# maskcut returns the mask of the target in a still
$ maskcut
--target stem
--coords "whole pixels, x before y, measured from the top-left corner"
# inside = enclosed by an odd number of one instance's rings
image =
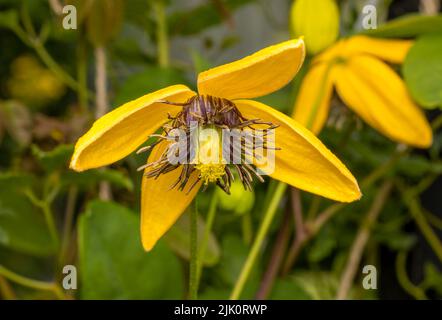
[[[41,209],[44,215],[45,220],[54,244],[58,246],[59,242],[59,238],[58,234],[54,220],[52,211],[50,207],[50,205],[47,201],[38,199],[35,195],[32,190],[28,189],[24,192],[28,198],[31,202],[33,204],[37,207]]]
[[[94,49],[95,59],[96,72],[95,77],[96,99],[96,111],[95,116],[97,119],[107,113],[109,107],[108,102],[107,86],[106,51],[103,46],[99,46]],[[108,182],[102,181],[99,187],[99,198],[102,200],[109,200],[112,198],[110,185]]]
[[[0,276],[0,292],[3,299],[8,300],[16,300],[17,298],[15,293],[13,289],[6,279],[2,276]]]
[[[96,88],[96,118],[103,116],[108,110],[107,82],[106,61],[106,51],[104,47],[100,46],[101,47],[96,47],[94,51],[96,64],[95,86]]]
[[[284,254],[286,250],[290,234],[290,226],[289,222],[290,218],[290,211],[288,208],[285,213],[284,218],[273,247],[271,257],[265,273],[263,277],[259,291],[257,292],[256,299],[261,300],[266,299],[270,292],[272,288],[277,274],[282,262]]]
[[[5,268],[4,266],[0,265],[0,274],[6,278],[23,286],[31,288],[38,290],[52,291],[60,299],[67,299],[60,287],[56,283],[52,282],[46,282],[32,279],[22,276],[11,271]]]
[[[240,296],[244,286],[249,276],[257,257],[258,253],[261,248],[265,237],[273,220],[275,214],[279,203],[282,198],[287,187],[285,183],[280,182],[277,186],[274,194],[265,213],[264,212],[264,217],[257,234],[251,249],[241,271],[240,275],[235,285],[230,297],[231,300],[237,300]]]
[[[169,47],[168,38],[167,21],[165,11],[165,6],[163,0],[157,0],[153,2],[153,6],[155,14],[157,24],[156,29],[157,42],[157,46],[158,64],[162,67],[169,67]]]
[[[425,215],[419,202],[412,190],[406,190],[402,183],[398,182],[397,184],[402,195],[405,204],[408,208],[412,217],[415,221],[421,232],[436,255],[442,263],[442,244],[437,236],[427,221]]]
[[[306,231],[306,227],[303,221],[302,205],[301,200],[300,194],[300,190],[296,188],[292,188],[292,200],[293,210],[295,225],[295,238],[289,250],[283,269],[282,274],[287,275],[291,269],[292,266],[299,254],[300,250],[310,236]]]
[[[343,300],[347,298],[363,253],[370,235],[372,227],[379,215],[391,191],[393,184],[391,181],[386,181],[379,190],[370,209],[362,222],[355,240],[351,248],[348,260],[341,278],[336,298],[339,300]]]
[[[79,105],[82,111],[85,112],[88,110],[88,100],[87,77],[87,55],[86,42],[82,33],[79,38],[79,43],[77,49],[77,69],[78,91],[78,95]]]
[[[206,224],[202,241],[201,240],[200,247],[199,256],[197,270],[197,283],[196,285],[198,290],[199,285],[201,277],[203,266],[203,261],[205,257],[207,246],[209,241],[210,235],[215,217],[218,201],[217,192],[214,190],[211,200],[208,213],[207,215]]]
[[[198,280],[198,263],[199,265],[198,256],[198,207],[197,198],[195,198],[195,206],[194,210],[191,210],[190,215],[191,213],[190,222],[190,265],[189,288],[189,300],[197,300]]]
[[[60,266],[64,266],[71,239],[73,220],[74,220],[75,206],[76,201],[78,193],[78,187],[70,187],[68,192],[65,217],[63,229],[63,234],[61,247],[61,251],[59,257]]]
[[[406,269],[406,265],[407,253],[404,251],[402,251],[397,254],[395,266],[396,270],[397,278],[402,288],[409,294],[418,300],[426,300],[427,298],[424,291],[419,287],[414,285],[409,279],[407,275]]]

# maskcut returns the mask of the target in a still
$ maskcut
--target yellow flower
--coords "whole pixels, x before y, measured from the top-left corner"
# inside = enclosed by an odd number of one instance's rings
[[[417,147],[425,148],[430,146],[432,142],[432,131],[423,113],[411,98],[404,83],[394,70],[381,60],[396,64],[402,63],[413,42],[406,40],[391,40],[377,39],[364,36],[354,36],[348,39],[341,40],[318,56],[313,61],[310,69],[304,79],[295,105],[293,117],[317,134],[321,131],[326,121],[334,88],[343,102],[371,126],[392,140]]]
[[[304,40],[298,39],[285,42],[266,48],[240,60],[202,72],[198,77],[198,94],[183,85],[174,85],[146,95],[123,105],[97,120],[91,129],[77,142],[70,166],[76,172],[103,166],[119,160],[133,152],[161,127],[166,131],[173,127],[189,129],[187,121],[191,119],[197,120],[200,127],[214,126],[243,128],[247,124],[268,128],[278,126],[275,135],[276,146],[281,149],[275,152],[275,171],[269,174],[273,178],[307,191],[340,201],[349,202],[360,198],[360,192],[356,180],[348,170],[314,135],[291,118],[264,104],[246,99],[266,95],[286,85],[300,69],[305,56]],[[165,155],[170,145],[164,140],[162,135],[153,148],[148,160],[142,182],[141,227],[142,242],[145,249],[150,250],[161,236],[171,227],[193,199],[202,185],[214,181],[227,192],[233,177],[228,165],[208,163],[187,164],[174,166],[166,161]],[[251,165],[242,163],[234,165],[245,187],[250,187],[252,176],[260,177]],[[216,150],[217,144],[212,144]]]

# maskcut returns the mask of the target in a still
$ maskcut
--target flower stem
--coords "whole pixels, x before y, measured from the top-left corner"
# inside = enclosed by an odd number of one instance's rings
[[[363,220],[352,246],[346,265],[341,278],[336,298],[340,300],[346,299],[350,290],[352,284],[364,250],[369,239],[372,228],[384,206],[392,189],[393,183],[390,181],[386,181],[379,190],[371,207]]]
[[[107,61],[106,50],[104,46],[99,46],[94,49],[96,73],[95,74],[96,103],[95,117],[98,119],[99,118],[108,112],[109,107],[107,89],[107,68],[106,70]],[[102,200],[112,200],[112,191],[109,182],[101,181],[99,187],[99,198]]]
[[[200,259],[198,259],[197,274],[197,291],[199,286],[203,267],[203,262],[206,252],[207,246],[209,241],[210,235],[215,217],[218,201],[217,193],[214,191],[212,196],[206,221],[204,233],[202,241],[200,243],[199,255]]]
[[[158,0],[153,2],[153,5],[157,24],[156,31],[157,40],[157,44],[158,64],[162,67],[169,67],[169,47],[168,38],[167,21],[165,11],[165,6],[163,0]]]
[[[56,283],[52,282],[47,282],[31,279],[13,272],[0,265],[0,274],[6,278],[20,285],[38,290],[52,291],[59,299],[66,299],[66,297],[61,289]]]
[[[256,300],[263,300],[267,298],[270,293],[274,283],[284,257],[284,254],[286,251],[291,231],[290,220],[291,213],[289,208],[287,208],[275,241],[273,247],[270,259],[266,270],[262,279],[260,287],[256,295]]]
[[[195,202],[194,209],[190,213],[190,263],[189,286],[189,300],[197,300],[198,282],[198,263],[199,265],[198,256],[198,201],[195,197]]]
[[[284,194],[287,187],[285,183],[280,182],[277,186],[268,207],[264,215],[263,221],[262,221],[251,249],[241,271],[240,275],[235,285],[230,297],[231,300],[235,300],[239,299],[245,284],[250,274],[260,249],[261,249],[264,239],[269,229],[274,217],[277,210],[278,205]]]
[[[425,215],[419,202],[415,194],[413,189],[406,190],[402,183],[398,182],[397,185],[398,186],[405,204],[408,208],[412,217],[415,221],[420,230],[430,246],[440,261],[442,262],[442,244],[438,237],[426,219]]]
[[[395,265],[396,270],[397,278],[402,288],[409,294],[418,300],[426,300],[427,298],[424,291],[419,287],[413,284],[409,279],[407,275],[406,268],[406,263],[407,253],[404,251],[402,251],[397,254]]]
[[[45,220],[54,244],[57,246],[59,245],[59,238],[56,226],[54,220],[52,211],[50,207],[50,203],[46,200],[41,200],[36,197],[32,190],[28,189],[24,192],[28,198],[31,202],[33,204],[37,207],[41,209],[44,215]]]
[[[17,297],[13,289],[6,279],[6,278],[0,275],[0,290],[1,298],[5,300],[15,300],[18,298]]]

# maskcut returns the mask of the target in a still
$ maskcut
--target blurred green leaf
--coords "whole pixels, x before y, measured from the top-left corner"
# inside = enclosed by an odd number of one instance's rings
[[[177,299],[182,298],[183,290],[183,273],[178,259],[163,243],[159,242],[151,252],[144,252],[141,244],[139,226],[139,218],[128,209],[114,203],[95,201],[88,205],[86,212],[79,219],[79,258],[81,274],[81,297],[85,299]]]
[[[173,35],[192,35],[205,30],[210,27],[221,23],[225,17],[223,15],[229,14],[240,7],[255,1],[253,0],[226,0],[221,2],[222,4],[222,8],[211,3],[206,3],[187,11],[177,12],[168,16],[168,22],[170,33]]]
[[[410,50],[403,64],[403,72],[405,81],[413,98],[422,106],[430,109],[442,106],[442,28],[440,33],[422,36],[414,45]]]
[[[308,260],[312,263],[317,263],[329,256],[336,247],[337,243],[335,235],[331,233],[331,229],[326,226],[314,239],[312,244],[308,251]]]
[[[86,25],[86,35],[90,42],[96,47],[103,46],[115,36],[119,31],[123,20],[124,4],[125,4],[123,0],[70,0],[67,2],[77,7],[78,23]]]
[[[102,181],[106,181],[117,187],[124,188],[130,191],[133,190],[133,181],[122,172],[114,169],[105,168],[103,169],[95,169],[82,172],[67,171],[61,175],[61,180],[63,185],[74,185],[85,189],[89,188]]]
[[[183,214],[180,218],[168,232],[165,236],[165,239],[171,248],[173,250],[180,256],[187,260],[190,259],[190,223],[189,214]],[[207,266],[212,266],[218,263],[220,256],[220,249],[216,239],[213,233],[210,233],[209,239],[205,255],[203,258],[203,264]],[[201,217],[198,218],[198,240],[200,243],[203,238],[205,228],[205,224]]]
[[[202,55],[199,51],[192,49],[190,51],[190,55],[192,59],[195,72],[195,74],[197,74],[206,70],[210,69],[212,66],[211,62],[209,61],[204,57]]]
[[[114,106],[119,106],[129,101],[140,97],[144,95],[171,85],[180,84],[185,84],[186,80],[180,71],[170,68],[167,69],[153,66],[147,68],[143,71],[135,74],[127,78],[124,83],[117,92],[114,102]]]
[[[424,174],[429,173],[442,174],[442,163],[435,163],[423,156],[417,155],[412,155],[410,156],[404,157],[399,160],[398,164],[396,169],[401,173],[408,176],[415,177],[422,177]]]
[[[11,29],[15,29],[18,25],[18,15],[16,11],[16,10],[11,9],[11,10],[0,11],[0,27],[8,28]]]
[[[302,288],[312,299],[317,300],[328,300],[335,299],[337,291],[339,284],[339,279],[337,275],[328,272],[316,271],[298,271],[290,277],[292,281]],[[355,292],[353,288],[349,293],[348,298],[350,299],[354,296]]]
[[[3,173],[0,173],[0,191],[2,190],[6,191],[7,190],[11,192],[16,191],[22,191],[26,188],[31,187],[35,181],[34,177],[28,174],[22,173],[18,173],[7,172]]]
[[[31,115],[29,109],[25,105],[20,102],[16,100],[9,100],[0,102],[0,122],[2,122],[2,125],[10,135],[18,144],[22,146],[26,146],[30,143],[32,136],[32,122]]]
[[[270,299],[275,300],[312,300],[311,296],[304,290],[304,288],[297,283],[292,279],[278,279],[275,283],[270,296]]]
[[[392,20],[385,24],[380,26],[376,29],[372,29],[365,32],[367,35],[379,37],[401,38],[404,37],[414,37],[422,34],[436,32],[442,32],[442,15],[432,16],[427,16],[419,14],[411,14]]]
[[[229,288],[233,287],[241,271],[249,252],[249,248],[244,243],[240,237],[236,235],[228,234],[222,240],[222,248],[221,252],[222,254],[220,262],[217,266],[217,273],[219,274],[220,280],[224,281]],[[259,286],[260,280],[260,261],[257,261],[250,274],[249,278],[244,287],[243,293],[241,296],[242,299],[249,299],[253,298]]]
[[[47,226],[40,211],[30,203],[26,197],[20,190],[28,186],[32,183],[32,178],[25,175],[0,174],[0,244],[15,250],[25,253],[38,256],[46,256],[55,253],[56,246],[52,241]]]
[[[44,151],[40,149],[37,145],[32,145],[32,154],[36,157],[40,164],[45,170],[50,172],[54,171],[58,169],[67,169],[69,166],[69,162],[71,157],[73,153],[74,147],[73,145],[68,145],[62,144],[57,146],[52,150],[48,151]]]
[[[427,289],[431,288],[438,292],[439,295],[442,295],[442,272],[439,271],[434,264],[430,262],[426,262],[424,266],[424,281],[422,282],[422,286]]]

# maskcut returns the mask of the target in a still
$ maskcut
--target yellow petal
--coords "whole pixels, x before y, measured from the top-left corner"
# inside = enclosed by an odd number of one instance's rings
[[[312,66],[303,80],[294,108],[293,118],[316,134],[320,132],[324,125],[327,119],[330,104],[330,100],[333,92],[333,78],[332,65],[328,63],[320,63]]]
[[[259,97],[275,91],[287,84],[296,74],[299,70],[304,60],[305,54],[304,40],[300,39],[292,40],[268,47],[240,60],[205,71],[199,74],[198,79],[198,90],[200,94],[209,95],[231,99]]]
[[[336,71],[336,86],[338,93],[344,102],[357,113],[370,125],[392,140],[423,148],[429,147],[432,142],[432,132],[428,122],[420,108],[411,99],[403,81],[389,66],[373,57],[367,56],[358,56],[352,58],[344,65],[338,67]]]
[[[141,235],[143,247],[147,251],[151,250],[157,241],[167,232],[193,200],[201,185],[201,181],[187,194],[188,191],[199,176],[195,171],[190,177],[188,183],[182,192],[176,188],[170,189],[171,185],[178,179],[182,168],[178,168],[168,173],[162,174],[156,179],[143,176],[142,183],[141,218]],[[152,150],[148,160],[149,163],[157,160],[162,153],[166,145],[165,143],[161,143]]]
[[[354,56],[362,54],[368,54],[389,62],[399,64],[403,62],[409,50],[414,42],[410,40],[400,40],[380,39],[359,35],[344,39],[339,41],[331,47],[319,55],[314,60],[315,63],[320,62],[332,61],[338,58],[348,59]]]
[[[312,133],[296,121],[282,113],[268,106],[258,102],[249,100],[240,100],[235,103],[244,117],[250,119],[254,119],[258,118],[264,121],[269,121],[280,126],[276,129],[275,138],[275,146],[282,149],[275,151],[275,171],[270,174],[271,177],[301,189],[335,200],[345,202],[350,202],[359,199],[361,195],[357,182],[350,172],[340,160],[324,146],[320,140]]]
[[[353,36],[347,40],[345,51],[346,51],[346,55],[353,55],[356,53],[369,54],[389,62],[398,64],[403,62],[409,50],[414,42],[410,40],[395,40],[374,38],[365,36]]]
[[[81,171],[106,165],[119,160],[131,153],[144,142],[145,142],[149,135],[153,133],[166,122],[168,113],[175,113],[179,111],[181,107],[169,105],[162,103],[157,103],[157,101],[162,99],[175,102],[183,102],[195,94],[195,93],[183,85],[174,85],[143,96],[135,100],[129,102],[113,110],[96,121],[88,132],[79,139],[75,147],[74,155],[71,160],[70,167],[77,171]]]

